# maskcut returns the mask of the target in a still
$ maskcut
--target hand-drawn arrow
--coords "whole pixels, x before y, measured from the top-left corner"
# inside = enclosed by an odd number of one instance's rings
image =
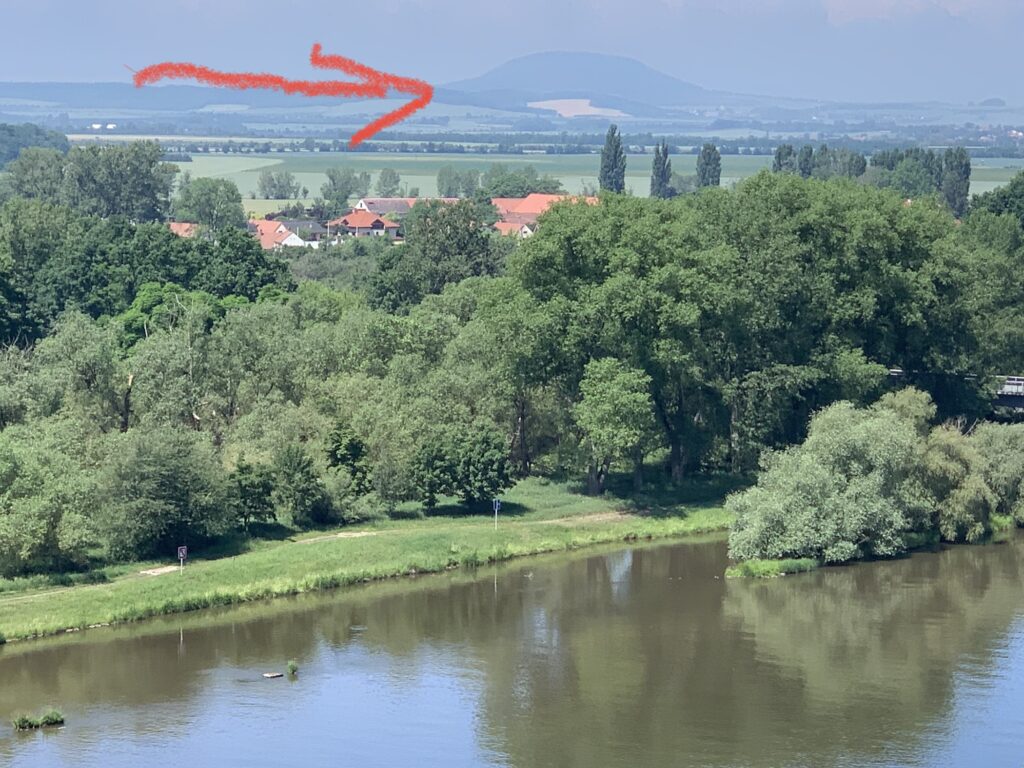
[[[293,80],[271,74],[247,73],[227,73],[188,63],[166,62],[149,66],[135,73],[133,79],[136,86],[140,87],[166,79],[191,79],[214,86],[241,89],[274,89],[291,95],[386,98],[390,89],[415,96],[413,100],[373,121],[356,132],[348,142],[351,148],[384,129],[395,124],[428,105],[433,98],[433,87],[422,80],[401,77],[385,73],[338,55],[323,55],[320,43],[312,45],[310,62],[313,67],[338,70],[358,78],[363,82]]]

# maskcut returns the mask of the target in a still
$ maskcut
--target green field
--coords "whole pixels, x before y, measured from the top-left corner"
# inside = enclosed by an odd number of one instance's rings
[[[394,168],[409,187],[418,187],[421,196],[437,195],[436,178],[438,170],[445,165],[484,171],[493,163],[504,163],[512,166],[533,165],[539,172],[558,178],[569,192],[580,193],[585,183],[596,187],[599,157],[595,155],[530,155],[407,153],[274,153],[263,155],[193,155],[193,162],[180,164],[195,177],[213,177],[229,179],[237,184],[244,197],[246,210],[258,214],[278,209],[280,202],[255,199],[259,172],[266,168],[290,171],[309,192],[311,198],[317,195],[325,179],[325,168],[346,166],[358,171],[367,171],[375,178],[383,168]],[[971,189],[975,195],[1005,184],[1024,168],[1024,159],[990,158],[975,160]],[[771,157],[726,155],[722,159],[722,184],[728,186],[771,165]],[[648,195],[651,155],[629,155],[627,163],[627,188],[636,196]],[[696,155],[677,155],[672,158],[674,170],[684,173],[695,172]]]
[[[244,198],[245,210],[260,214],[279,208],[280,202],[254,199],[261,169],[285,170],[294,174],[300,185],[307,187],[311,197],[317,195],[326,178],[323,172],[330,167],[350,167],[358,172],[367,171],[375,178],[384,167],[396,170],[406,185],[419,188],[420,196],[437,195],[436,176],[441,166],[452,165],[460,169],[486,170],[493,162],[514,166],[532,165],[541,173],[557,177],[569,192],[580,193],[585,183],[596,187],[599,159],[598,155],[530,155],[407,153],[273,153],[265,155],[193,155],[193,162],[180,164],[195,177],[213,177],[229,179],[237,184]],[[754,174],[771,163],[771,157],[751,156],[725,156],[723,160],[722,182],[727,185]],[[651,155],[631,155],[628,159],[626,185],[633,194],[645,197],[649,191]],[[673,158],[673,168],[684,173],[695,172],[696,156],[681,155]]]

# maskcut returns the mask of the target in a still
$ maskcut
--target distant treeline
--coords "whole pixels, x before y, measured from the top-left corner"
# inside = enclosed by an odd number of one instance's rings
[[[17,157],[23,148],[32,147],[43,147],[55,149],[61,152],[68,152],[70,145],[65,135],[54,131],[49,131],[32,124],[13,125],[5,124],[0,124],[0,168]]]

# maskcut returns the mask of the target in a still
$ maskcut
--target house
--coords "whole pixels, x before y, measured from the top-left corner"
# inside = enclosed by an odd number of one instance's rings
[[[566,200],[577,202],[584,202],[592,205],[598,202],[597,197],[582,197],[560,194],[531,193],[524,198],[492,198],[491,203],[498,211],[499,219],[494,228],[502,234],[517,234],[522,237],[534,234],[539,216],[549,209],[553,204]]]
[[[339,233],[343,232],[355,237],[370,236],[377,236],[396,237],[399,227],[396,222],[385,219],[380,216],[365,209],[357,209],[344,216],[328,222],[327,229]]]
[[[168,222],[168,226],[171,232],[174,234],[184,238],[190,238],[195,237],[198,232],[198,225],[193,223],[181,222]]]
[[[258,238],[261,246],[265,250],[273,250],[285,247],[302,247],[311,245],[289,229],[281,222],[271,220],[262,219],[249,221],[249,231]]]
[[[390,215],[398,217],[406,215],[417,202],[437,200],[448,203],[458,202],[458,198],[413,198],[409,197],[403,198],[368,198],[361,198],[355,205],[353,210],[367,211],[381,216]]]
[[[519,223],[508,221],[499,221],[495,223],[494,227],[501,235],[511,235],[521,237],[528,237],[535,233],[536,223]]]
[[[319,222],[314,220],[294,219],[278,219],[276,221],[292,232],[297,233],[305,242],[313,242],[321,240],[328,232],[326,228]]]

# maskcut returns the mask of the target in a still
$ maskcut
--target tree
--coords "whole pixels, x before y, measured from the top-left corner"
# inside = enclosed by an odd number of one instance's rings
[[[340,215],[348,210],[348,201],[352,196],[364,197],[368,194],[370,183],[370,174],[364,171],[357,174],[351,167],[343,168],[328,168],[326,172],[328,181],[321,186],[321,194],[327,206],[324,212],[325,217]]]
[[[437,186],[438,194],[443,197],[458,197],[462,195],[462,181],[460,173],[451,165],[445,165],[438,170],[437,179]]]
[[[275,504],[285,518],[301,528],[330,522],[332,511],[323,485],[316,471],[311,457],[301,446],[292,444],[283,447],[276,455],[273,466],[275,487],[274,492]]]
[[[573,416],[582,433],[588,456],[588,489],[591,494],[601,494],[609,470],[614,461],[629,459],[633,462],[637,485],[641,485],[639,471],[642,467],[644,445],[654,430],[652,403],[649,391],[651,380],[643,371],[630,368],[621,361],[613,358],[604,358],[587,363],[580,385],[581,400],[574,406]]]
[[[655,152],[652,167],[651,186],[650,191],[651,197],[660,198],[668,198],[673,196],[673,190],[671,184],[672,171],[667,142],[663,141],[655,147]]]
[[[11,175],[12,189],[19,196],[56,202],[60,196],[62,185],[65,156],[54,149],[31,147],[22,150],[18,157],[8,165],[7,170]]]
[[[274,489],[273,471],[265,465],[254,465],[246,462],[244,456],[239,458],[236,468],[228,477],[228,502],[236,519],[241,525],[244,531],[248,532],[251,523],[276,520],[276,516],[272,496]]]
[[[560,181],[547,175],[541,176],[531,164],[518,168],[509,168],[503,164],[496,163],[491,165],[479,180],[481,195],[487,198],[502,197],[524,197],[532,193],[554,194],[564,191]],[[471,176],[463,175],[463,189],[464,193],[471,188],[475,188],[477,178],[472,171],[468,171]]]
[[[30,147],[52,149],[66,155],[71,145],[63,133],[43,129],[36,125],[29,123],[15,125],[7,124],[0,124],[0,169],[16,158],[24,149]]]
[[[957,218],[963,217],[967,211],[971,172],[971,160],[966,150],[962,147],[947,149],[943,157],[943,173],[941,190],[944,198],[950,209]]]
[[[436,430],[425,440],[415,458],[414,472],[421,501],[428,507],[436,506],[437,495],[456,495],[465,505],[472,505],[495,498],[501,491],[511,486],[513,481],[508,469],[506,448],[502,436],[480,425]]]
[[[786,172],[787,173],[794,173],[797,169],[797,161],[796,152],[791,144],[784,144],[778,146],[775,151],[773,161],[772,171],[776,173]]]
[[[117,558],[137,558],[170,555],[176,546],[199,544],[227,532],[232,524],[231,511],[227,503],[225,475],[207,435],[182,428],[155,427],[144,430],[131,430],[112,441],[105,469],[101,472],[99,524],[111,555]]]
[[[173,207],[173,213],[178,220],[200,224],[212,230],[217,230],[228,227],[244,228],[246,221],[241,195],[236,185],[231,180],[210,178],[201,178],[193,180],[190,179],[183,183]]]
[[[349,489],[354,495],[363,495],[372,491],[370,461],[366,444],[348,425],[339,423],[328,437],[328,462],[330,466],[343,469],[349,474]]]
[[[139,141],[123,145],[74,147],[68,152],[62,182],[60,201],[81,212],[102,217],[123,216],[134,222],[164,221],[169,211],[174,177],[178,170],[176,166],[162,162],[163,150],[156,141]]]
[[[1011,214],[1024,228],[1024,171],[1016,175],[1008,184],[999,188],[974,197],[971,206],[973,211],[986,211],[996,215]]]
[[[87,562],[88,549],[96,541],[92,517],[97,497],[94,477],[82,469],[74,458],[73,441],[54,431],[53,425],[9,426],[0,434],[0,477],[3,481],[0,487],[0,576],[7,578],[34,572],[50,572],[80,567]]]
[[[371,286],[370,300],[373,305],[391,311],[407,309],[427,295],[440,293],[446,286],[472,276],[497,275],[503,266],[504,247],[489,229],[495,211],[492,206],[471,200],[455,202],[427,201],[417,203],[403,222],[406,240],[402,246],[389,249],[380,261]]]
[[[608,130],[602,151],[599,175],[599,185],[601,189],[619,193],[625,192],[626,159],[617,125],[611,124]]]
[[[721,174],[721,156],[717,148],[712,144],[708,143],[703,145],[697,161],[697,169],[698,187],[703,188],[720,186]]]
[[[814,148],[810,145],[803,145],[797,155],[796,166],[797,170],[800,176],[806,179],[811,177],[814,171]]]
[[[394,197],[398,195],[401,187],[401,178],[397,171],[391,168],[383,168],[378,177],[376,187],[378,195],[382,197]]]
[[[281,200],[294,198],[298,195],[300,186],[292,173],[287,171],[274,171],[270,169],[263,169],[258,178],[258,193],[261,198]]]

